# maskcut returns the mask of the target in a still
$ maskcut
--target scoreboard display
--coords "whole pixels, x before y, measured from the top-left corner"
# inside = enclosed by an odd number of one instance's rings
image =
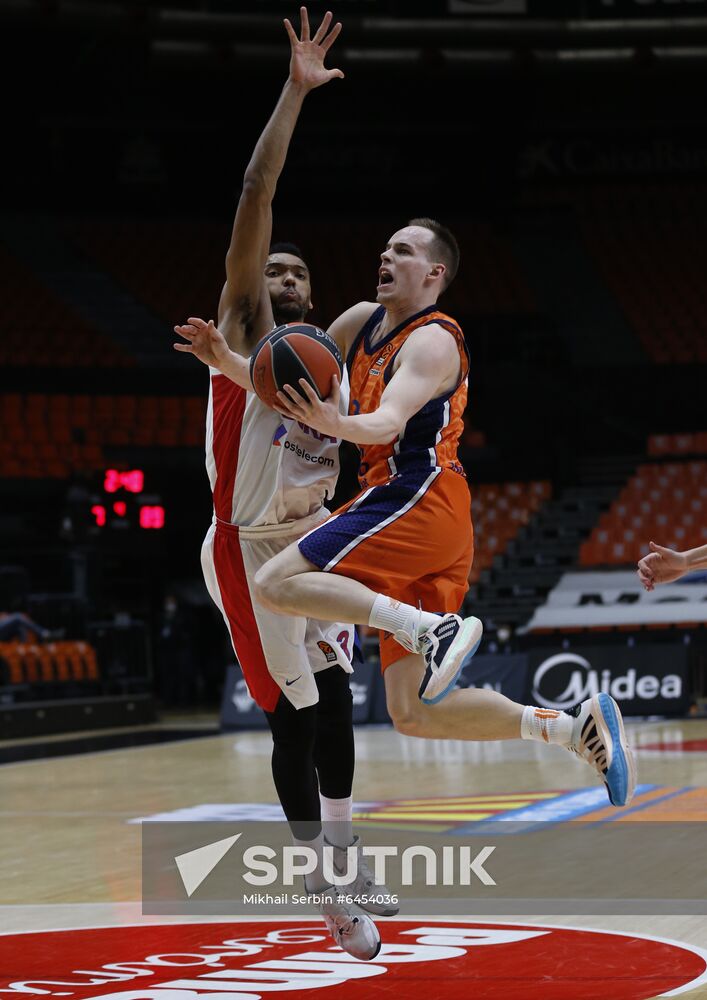
[[[98,529],[158,531],[164,529],[166,521],[166,512],[160,495],[145,490],[145,472],[140,469],[121,470],[109,467],[102,475],[101,494],[92,504],[90,511],[92,522]]]

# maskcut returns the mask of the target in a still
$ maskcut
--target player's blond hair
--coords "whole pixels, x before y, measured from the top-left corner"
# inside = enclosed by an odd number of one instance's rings
[[[460,259],[460,250],[456,239],[451,230],[432,218],[426,217],[413,218],[408,222],[408,226],[415,226],[428,229],[433,235],[433,239],[430,244],[429,251],[432,260],[441,262],[446,268],[443,287],[443,292],[450,285],[458,270]]]

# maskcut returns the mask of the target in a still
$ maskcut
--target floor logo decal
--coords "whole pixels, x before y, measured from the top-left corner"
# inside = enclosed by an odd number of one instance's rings
[[[374,962],[358,962],[334,946],[319,922],[309,920],[150,925],[0,935],[0,993],[5,997],[70,997],[80,1000],[255,1000],[272,996],[315,996],[324,1000],[390,1000],[391,996],[425,1000],[569,1000],[641,1000],[683,992],[707,981],[707,958],[689,945],[636,935],[533,925],[433,920],[379,920],[383,946]]]
[[[502,824],[511,823],[516,832],[520,824],[541,822],[558,823],[574,820],[613,822],[643,821],[652,822],[707,821],[707,788],[675,787],[638,784],[630,808],[618,810],[609,805],[605,789],[599,786],[576,790],[467,795],[454,797],[386,800],[353,803],[354,822],[361,826],[463,835],[482,832],[491,823],[498,834],[503,832]],[[210,822],[282,821],[285,817],[278,803],[205,803],[128,820],[131,824],[146,821]]]

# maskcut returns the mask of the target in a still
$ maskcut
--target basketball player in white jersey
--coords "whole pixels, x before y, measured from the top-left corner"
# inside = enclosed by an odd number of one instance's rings
[[[206,462],[214,503],[214,517],[202,547],[202,566],[209,593],[223,614],[251,696],[264,711],[273,735],[272,768],[276,789],[296,842],[315,849],[320,862],[305,881],[337,944],[357,958],[372,960],[380,949],[380,937],[373,921],[360,907],[339,902],[322,865],[325,836],[333,842],[334,863],[340,871],[346,867],[346,848],[353,844],[351,792],[354,762],[351,694],[348,681],[355,638],[353,625],[282,616],[267,610],[253,598],[252,578],[264,563],[328,516],[324,504],[334,493],[338,471],[338,439],[318,434],[264,405],[253,392],[246,367],[223,374],[219,351],[225,348],[247,357],[257,341],[277,324],[302,320],[311,307],[309,272],[298,248],[291,244],[269,246],[272,226],[271,204],[292,132],[306,93],[343,73],[324,67],[324,57],[341,29],[328,11],[311,41],[306,8],[301,8],[301,39],[285,20],[291,46],[290,73],[275,110],[257,144],[245,175],[226,261],[227,279],[219,302],[218,321],[226,342],[202,336],[206,324],[193,320],[174,329],[188,342],[174,347],[193,354],[210,367],[210,392],[207,416]],[[379,900],[387,895],[359,858],[357,881],[345,889],[372,912],[392,915],[398,907]]]

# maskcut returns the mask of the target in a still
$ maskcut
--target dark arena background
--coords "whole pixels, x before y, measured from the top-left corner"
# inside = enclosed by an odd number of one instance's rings
[[[464,610],[482,619],[485,638],[459,683],[493,688],[522,703],[564,708],[603,689],[619,701],[639,763],[639,791],[625,817],[679,824],[707,824],[707,571],[646,593],[634,572],[650,541],[684,551],[707,543],[707,0],[341,0],[331,8],[344,27],[326,62],[346,73],[306,100],[273,203],[274,239],[298,243],[311,269],[314,307],[307,320],[325,327],[354,301],[374,299],[380,253],[391,233],[415,216],[433,216],[454,230],[461,248],[461,271],[440,304],[464,329],[472,362],[461,455],[472,495],[476,553]],[[72,979],[73,970],[203,947],[196,923],[181,926],[140,913],[139,822],[146,818],[214,819],[214,803],[275,807],[265,717],[249,697],[220,614],[206,592],[198,556],[213,510],[204,461],[208,372],[196,360],[173,350],[175,324],[216,314],[232,222],[249,156],[286,78],[289,52],[282,17],[299,24],[298,6],[281,0],[0,0],[3,182],[0,191],[0,865],[4,891],[0,900],[0,989],[16,981]],[[471,902],[467,918],[481,927],[544,926],[543,947],[520,943],[522,978],[510,981],[513,947],[502,936],[479,963],[396,966],[359,986],[364,995],[542,998],[707,996],[707,911],[694,905],[620,915],[560,917],[539,902],[534,910],[497,909],[490,923]],[[376,830],[438,819],[438,830],[553,801],[554,821],[609,821],[604,792],[585,765],[539,745],[418,740],[395,733],[387,713],[375,634],[362,628],[364,659],[352,680],[358,764],[353,793],[361,823]],[[336,504],[357,492],[355,448],[344,444]],[[73,987],[88,997],[144,987],[138,984]],[[704,902],[704,855],[688,859]],[[146,939],[90,936],[131,930],[143,921]],[[570,807],[579,789],[597,796],[577,811]],[[634,961],[621,956],[628,934],[635,936]],[[322,995],[348,996],[346,983],[329,985]],[[309,17],[317,24],[327,6],[312,0]],[[210,944],[236,935],[218,923]],[[52,946],[50,930],[74,937]]]

